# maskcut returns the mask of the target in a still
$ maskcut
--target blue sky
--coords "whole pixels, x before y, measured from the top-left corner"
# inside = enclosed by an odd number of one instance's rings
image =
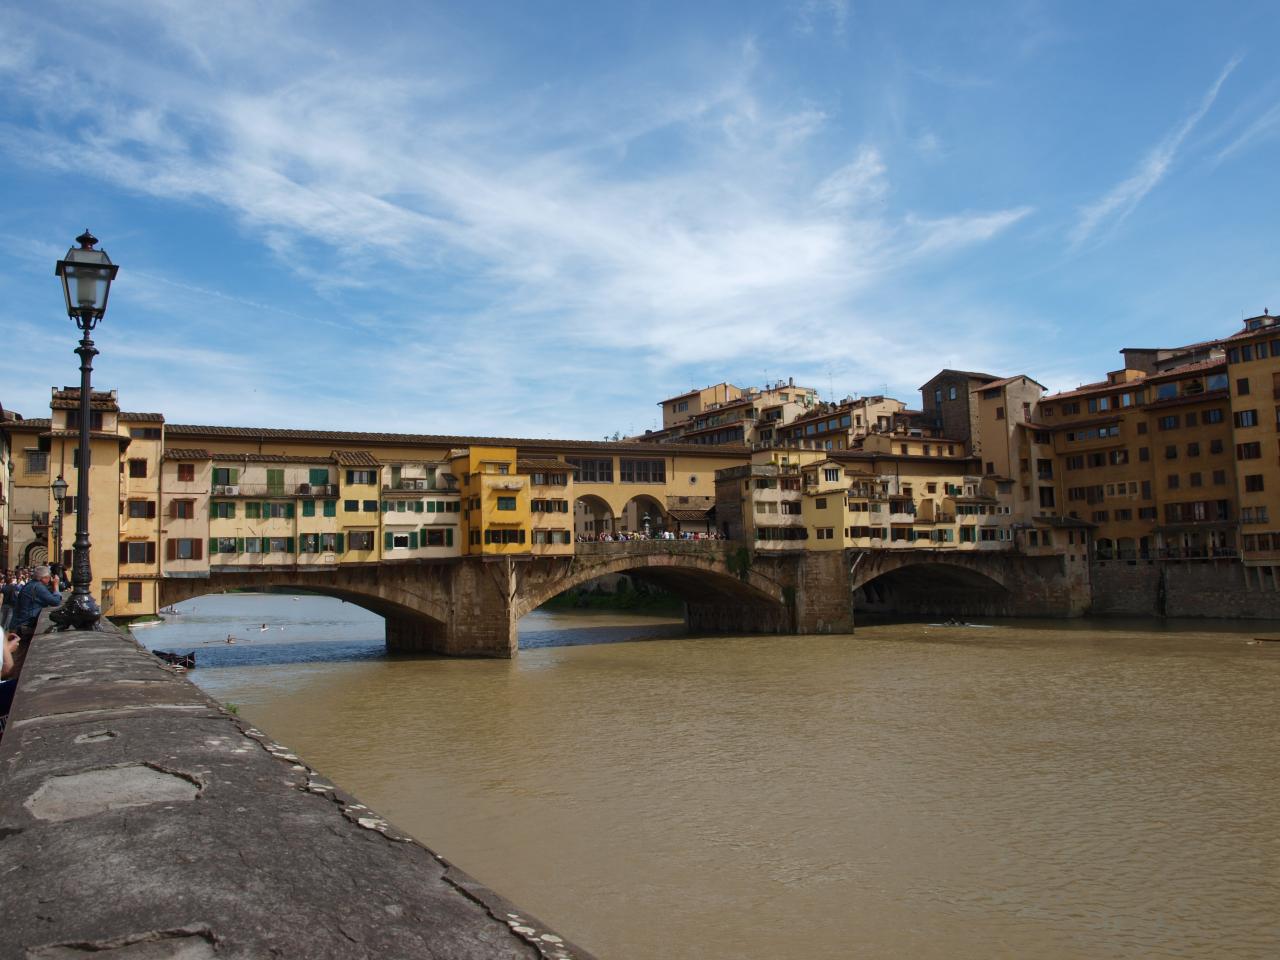
[[[171,422],[591,438],[654,426],[658,398],[725,378],[744,385],[787,375],[836,395],[888,391],[908,399],[942,365],[1030,375],[1059,390],[1114,369],[1119,347],[1187,342],[1234,331],[1241,317],[1280,308],[1280,271],[1272,234],[1280,216],[1280,77],[1274,53],[1280,10],[1274,3],[863,3],[832,0],[762,3],[270,3],[104,2],[0,5],[0,401],[29,416],[47,415],[49,385],[75,381],[74,330],[63,314],[53,263],[88,225],[121,268],[103,326],[95,384],[119,387],[125,409],[164,411]]]

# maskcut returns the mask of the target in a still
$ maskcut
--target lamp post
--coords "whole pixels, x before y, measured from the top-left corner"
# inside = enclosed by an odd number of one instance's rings
[[[63,560],[62,539],[64,506],[68,485],[63,476],[60,473],[51,486],[56,503],[56,514],[54,524],[56,563],[62,566]]]
[[[79,437],[79,460],[77,476],[76,533],[73,547],[72,598],[58,624],[64,628],[95,629],[101,616],[100,607],[91,595],[92,574],[90,561],[89,514],[89,489],[92,358],[98,354],[91,337],[92,330],[105,314],[110,288],[118,270],[104,251],[93,249],[98,240],[87,230],[75,240],[80,246],[71,248],[64,259],[57,262],[55,273],[61,280],[68,314],[83,334],[75,351],[81,362]]]

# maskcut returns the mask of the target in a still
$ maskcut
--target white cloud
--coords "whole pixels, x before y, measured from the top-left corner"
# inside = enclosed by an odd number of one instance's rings
[[[1067,236],[1072,247],[1080,247],[1101,227],[1108,224],[1114,229],[1129,217],[1147,195],[1158,185],[1168,172],[1185,140],[1211,108],[1223,84],[1239,63],[1239,58],[1233,58],[1224,68],[1203,96],[1197,108],[1190,114],[1148,153],[1135,172],[1096,201],[1081,208],[1077,222]]]
[[[629,382],[630,397],[662,393],[672,361],[737,366],[783,350],[793,363],[848,362],[877,337],[880,320],[857,306],[860,297],[915,263],[994,238],[1028,215],[1029,207],[925,217],[887,210],[888,167],[878,149],[864,146],[847,165],[817,169],[807,144],[822,132],[828,115],[814,104],[780,106],[761,95],[752,79],[759,53],[748,41],[689,81],[635,91],[630,78],[604,77],[569,108],[556,91],[476,98],[473,82],[442,50],[423,51],[410,68],[382,69],[350,51],[308,42],[306,18],[281,20],[295,45],[271,47],[255,9],[235,4],[189,24],[182,4],[163,2],[142,8],[123,35],[144,36],[156,23],[169,42],[154,56],[119,47],[104,52],[100,32],[46,39],[30,69],[0,77],[35,108],[53,78],[75,91],[74,63],[111,62],[93,96],[39,125],[0,127],[0,148],[16,160],[97,175],[138,195],[226,209],[335,309],[335,316],[364,329],[429,334],[448,348],[342,349],[304,351],[290,363],[378,370],[357,385],[363,401],[325,413],[368,425],[369,402],[416,404],[471,431],[546,433],[553,395],[565,431],[604,414],[595,395],[617,387],[615,370],[644,373]],[[217,396],[219,417],[263,411],[257,422],[306,422],[308,403],[253,363],[239,369],[214,351],[200,354],[199,363],[228,373],[223,391],[214,372],[184,379],[182,396],[167,406],[171,419],[187,419]],[[192,287],[225,326],[260,322],[266,304],[142,266],[135,301],[161,312],[166,281]],[[480,382],[519,382],[522,392],[484,401],[433,389],[461,369]],[[148,367],[135,344],[118,359],[142,378],[181,374],[182,350]],[[574,421],[565,421],[565,388],[581,399]],[[834,3],[824,11],[842,30],[848,7]],[[895,363],[889,348],[876,357],[880,368]],[[92,111],[103,102],[113,105],[106,118]],[[398,311],[379,320],[379,303]]]

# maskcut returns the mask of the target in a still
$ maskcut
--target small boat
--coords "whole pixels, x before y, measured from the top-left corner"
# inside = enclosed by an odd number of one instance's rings
[[[1280,638],[1274,637],[1267,638],[1261,637],[1254,637],[1254,643],[1280,643]]]
[[[152,651],[154,655],[163,661],[169,664],[186,669],[193,669],[195,666],[195,652],[193,651],[185,655],[156,649]]]
[[[159,613],[167,616],[180,615],[180,612],[175,609],[172,605],[160,609]]]

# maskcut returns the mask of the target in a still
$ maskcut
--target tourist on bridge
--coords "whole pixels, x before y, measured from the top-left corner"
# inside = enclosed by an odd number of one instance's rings
[[[49,567],[43,565],[36,568],[32,579],[23,587],[18,596],[12,628],[25,642],[29,642],[33,634],[41,609],[48,607],[59,606],[62,602],[61,594],[49,588],[51,576]]]

